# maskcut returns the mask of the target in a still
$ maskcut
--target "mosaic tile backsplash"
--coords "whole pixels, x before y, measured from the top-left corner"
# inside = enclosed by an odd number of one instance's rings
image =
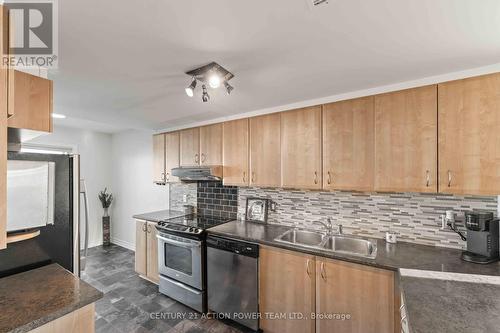
[[[193,183],[171,183],[168,185],[170,188],[169,198],[170,206],[169,206],[171,210],[177,210],[184,211],[184,205],[193,205],[195,208],[197,205],[197,183],[195,182]],[[184,194],[186,197],[186,202],[183,201]]]
[[[302,228],[311,229],[322,229],[323,227],[314,221],[326,221],[326,217],[331,217],[335,224],[342,224],[344,228],[344,233],[369,237],[384,238],[386,230],[398,233],[398,240],[408,242],[461,249],[465,247],[465,242],[451,230],[440,230],[441,222],[440,216],[447,210],[453,210],[457,212],[478,209],[484,209],[497,212],[498,196],[462,196],[435,194],[405,193],[367,193],[302,191],[278,189],[245,188],[240,187],[238,191],[238,218],[244,219],[245,213],[246,197],[253,197],[269,198],[277,203],[276,211],[269,211],[268,223],[291,225],[297,225]]]
[[[221,182],[199,182],[198,185],[197,201],[198,213],[203,215],[207,215],[234,219],[237,217],[238,203],[238,187],[232,186],[223,186]]]

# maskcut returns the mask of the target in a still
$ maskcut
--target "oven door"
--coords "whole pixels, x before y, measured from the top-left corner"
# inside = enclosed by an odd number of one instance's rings
[[[158,241],[158,249],[159,271],[161,274],[198,289],[202,290],[202,241],[161,233],[157,235]]]

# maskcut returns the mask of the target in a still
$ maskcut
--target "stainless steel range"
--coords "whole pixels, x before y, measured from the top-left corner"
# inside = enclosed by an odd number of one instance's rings
[[[159,291],[164,294],[200,312],[207,312],[206,279],[206,229],[229,221],[230,220],[211,216],[188,215],[186,216],[167,220],[158,223],[157,227],[159,271],[160,275]]]

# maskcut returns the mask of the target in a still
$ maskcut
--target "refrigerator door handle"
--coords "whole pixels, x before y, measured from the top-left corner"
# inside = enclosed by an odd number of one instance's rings
[[[87,194],[85,181],[84,179],[80,179],[80,192],[83,196],[85,208],[84,212],[85,214],[85,226],[84,247],[84,251],[83,258],[81,266],[81,271],[85,270],[85,266],[87,255],[88,249],[89,227],[89,211],[88,198]]]

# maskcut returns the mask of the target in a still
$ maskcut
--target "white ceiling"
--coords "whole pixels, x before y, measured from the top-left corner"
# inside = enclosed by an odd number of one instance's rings
[[[114,132],[129,128],[155,129],[169,128],[261,109],[482,66],[500,62],[500,0],[330,0],[328,5],[311,10],[306,0],[254,0],[250,1],[216,0],[206,1],[130,0],[59,0],[59,69],[49,74],[55,81],[55,112],[66,114],[69,118],[56,123]],[[202,103],[199,88],[191,99],[183,91],[191,79],[183,72],[215,60],[236,75],[230,82],[236,88],[229,97],[220,89],[209,92],[212,97],[210,103]]]

